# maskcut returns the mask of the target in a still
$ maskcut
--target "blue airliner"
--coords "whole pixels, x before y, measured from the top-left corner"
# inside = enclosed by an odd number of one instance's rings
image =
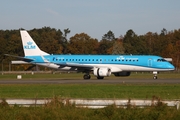
[[[118,77],[119,76],[128,76],[132,73],[130,72],[139,71],[152,71],[154,75],[153,79],[157,79],[157,73],[160,71],[170,71],[175,69],[174,66],[163,58],[159,56],[145,55],[51,55],[41,50],[40,49],[28,33],[27,31],[23,30],[20,31],[25,57],[20,57],[24,62],[22,63],[27,63],[39,65],[60,70],[69,70],[73,71],[74,70],[85,73],[83,77],[85,79],[89,79],[91,78],[90,73],[93,73],[97,78],[98,79],[102,79],[109,76],[113,74]]]

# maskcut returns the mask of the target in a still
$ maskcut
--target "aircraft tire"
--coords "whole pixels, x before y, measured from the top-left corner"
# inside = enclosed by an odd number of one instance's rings
[[[86,79],[86,80],[91,78],[92,77],[88,74],[86,74],[82,77],[85,79]]]
[[[104,77],[98,76],[97,75],[97,79],[104,79]]]
[[[157,79],[157,76],[154,76],[153,78],[154,80]]]

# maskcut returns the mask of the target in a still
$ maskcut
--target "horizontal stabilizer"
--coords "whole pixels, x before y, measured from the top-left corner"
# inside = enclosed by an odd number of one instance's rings
[[[6,56],[14,57],[20,59],[21,59],[28,62],[33,61],[33,59],[23,57],[19,56],[12,55],[8,54],[3,54]]]
[[[11,61],[11,64],[31,64],[29,62],[21,61]]]

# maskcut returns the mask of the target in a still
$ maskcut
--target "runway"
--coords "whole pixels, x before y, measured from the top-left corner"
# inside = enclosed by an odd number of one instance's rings
[[[118,79],[99,80],[93,79],[87,80],[79,79],[81,80],[77,79],[28,79],[30,80],[26,79],[16,79],[12,80],[0,80],[0,84],[180,84],[180,79],[155,79],[157,80],[151,79],[124,79],[116,80]]]

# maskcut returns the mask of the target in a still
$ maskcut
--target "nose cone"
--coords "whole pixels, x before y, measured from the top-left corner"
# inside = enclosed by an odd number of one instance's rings
[[[175,70],[175,67],[170,63],[168,63],[167,66],[168,69],[171,70]]]

